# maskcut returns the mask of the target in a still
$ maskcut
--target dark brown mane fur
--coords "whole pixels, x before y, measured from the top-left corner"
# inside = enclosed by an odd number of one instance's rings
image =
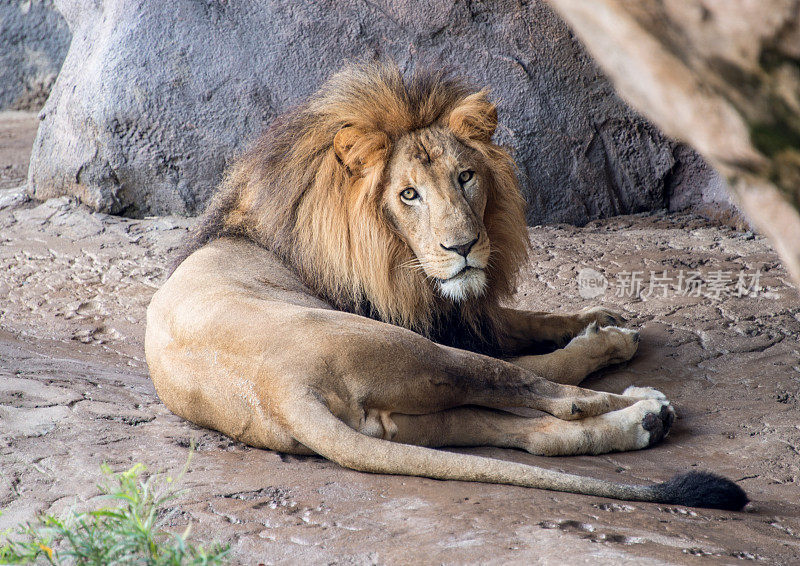
[[[338,308],[406,327],[440,342],[485,352],[502,351],[502,336],[497,336],[495,321],[500,314],[499,303],[512,295],[518,270],[526,258],[528,241],[524,217],[524,203],[518,188],[513,161],[507,152],[489,140],[494,125],[485,140],[464,134],[469,129],[488,128],[485,118],[476,97],[484,96],[461,81],[436,73],[417,73],[407,82],[393,65],[362,65],[349,68],[335,75],[300,108],[277,119],[259,141],[232,166],[174,266],[213,239],[225,236],[243,236],[276,253],[312,291]],[[434,125],[449,126],[458,138],[478,151],[491,173],[484,221],[492,247],[488,272],[488,290],[482,297],[455,304],[441,298],[421,273],[401,267],[414,256],[408,246],[392,231],[379,204],[387,163],[394,143],[408,132]],[[344,163],[333,148],[335,135],[345,127],[359,133],[352,162]]]

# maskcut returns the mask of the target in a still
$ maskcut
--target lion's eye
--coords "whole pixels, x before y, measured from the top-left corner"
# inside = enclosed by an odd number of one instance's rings
[[[470,170],[465,170],[460,173],[458,177],[458,181],[462,186],[469,182],[469,181],[473,179],[474,175],[474,171]]]
[[[403,200],[410,201],[417,199],[419,196],[418,192],[412,187],[408,187],[401,192],[400,196]]]

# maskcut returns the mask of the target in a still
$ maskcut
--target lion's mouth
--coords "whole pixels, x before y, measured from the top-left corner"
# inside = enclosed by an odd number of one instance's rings
[[[465,265],[464,267],[451,277],[442,279],[443,278],[436,278],[440,282],[447,282],[456,280],[460,278],[470,271],[483,271],[482,269],[474,266],[469,265]]]
[[[457,273],[450,277],[445,279],[438,279],[439,292],[445,297],[457,303],[470,297],[476,297],[482,295],[485,291],[487,280],[484,270],[485,269],[469,265],[465,265]]]

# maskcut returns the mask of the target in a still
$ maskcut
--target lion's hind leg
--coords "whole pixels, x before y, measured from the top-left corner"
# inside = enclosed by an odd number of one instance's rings
[[[740,510],[748,501],[743,491],[731,481],[709,474],[687,474],[661,484],[645,485],[628,485],[553,471],[529,465],[486,457],[442,451],[424,447],[388,441],[363,434],[355,430],[333,415],[323,401],[312,394],[291,399],[281,407],[284,419],[297,440],[319,454],[345,467],[366,472],[420,476],[446,480],[474,481],[507,484],[630,500],[647,501]],[[659,400],[649,399],[639,403],[659,404]]]
[[[402,443],[433,447],[456,446],[492,446],[521,449],[537,455],[554,456],[594,454],[641,449],[657,444],[667,435],[674,420],[674,410],[665,399],[643,399],[629,407],[594,417],[571,421],[566,421],[544,414],[533,417],[525,417],[503,411],[473,407],[463,407],[426,415],[392,414],[389,418],[392,424],[392,434],[386,438]]]

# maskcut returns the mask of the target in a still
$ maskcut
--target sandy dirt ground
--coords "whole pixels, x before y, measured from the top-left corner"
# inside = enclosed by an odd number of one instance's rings
[[[687,470],[713,470],[740,482],[753,501],[744,512],[737,513],[618,501],[515,487],[364,474],[343,469],[318,457],[296,457],[250,448],[184,422],[161,406],[148,377],[142,345],[146,304],[161,281],[168,254],[177,247],[191,220],[172,217],[136,220],[94,214],[64,198],[40,203],[26,201],[21,188],[37,120],[31,114],[0,114],[0,510],[0,532],[43,511],[56,512],[97,504],[100,463],[121,471],[140,461],[153,470],[180,470],[194,440],[196,450],[171,522],[177,530],[191,523],[194,537],[231,543],[234,563],[395,564],[701,564],[800,563],[800,300],[767,242],[758,235],[717,227],[690,215],[658,215],[615,218],[584,227],[552,226],[531,228],[532,252],[515,303],[535,310],[570,310],[597,303],[623,310],[644,338],[638,355],[629,363],[603,371],[586,381],[588,387],[618,392],[630,384],[651,385],[668,394],[680,416],[670,437],[661,445],[645,451],[592,457],[542,458],[511,450],[480,448],[470,452],[619,481],[648,483]],[[654,284],[650,297],[630,296],[628,273],[641,271],[645,296],[655,273],[677,281],[694,270],[702,274],[706,296],[689,296]],[[604,294],[590,300],[580,297],[577,274],[586,267],[603,273],[609,285]],[[761,290],[755,297],[730,293],[741,270],[748,279],[759,269]],[[734,279],[717,298],[712,288],[716,271]]]

